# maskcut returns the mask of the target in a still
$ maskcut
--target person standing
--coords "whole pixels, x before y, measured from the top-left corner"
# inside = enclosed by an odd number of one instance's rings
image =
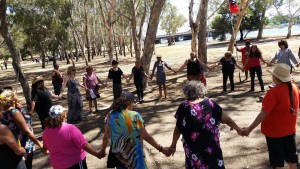
[[[235,46],[237,51],[242,53],[242,61],[243,67],[247,67],[246,62],[246,60],[250,53],[251,48],[251,44],[250,40],[246,40],[244,41],[245,43],[245,47],[239,49],[236,45],[235,43]],[[245,70],[245,79],[244,81],[248,80],[248,70]]]
[[[175,114],[176,122],[173,133],[173,139],[171,144],[169,148],[171,149],[173,154],[176,150],[176,144],[181,134],[182,136],[183,148],[185,152],[185,169],[199,169],[203,168],[208,169],[225,169],[222,152],[220,144],[220,139],[219,124],[223,123],[227,125],[231,128],[237,131],[240,136],[242,130],[237,125],[230,117],[225,114],[220,106],[214,101],[208,98],[204,98],[207,90],[203,83],[199,81],[193,80],[187,82],[183,87],[183,93],[187,100],[186,100],[180,104]]]
[[[113,110],[108,114],[103,138],[102,143],[101,149],[98,157],[101,158],[106,155],[106,149],[109,139],[110,141],[110,148],[107,161],[107,168],[128,169],[126,168],[135,169],[146,169],[147,165],[145,159],[145,153],[144,155],[142,140],[144,140],[160,152],[164,153],[167,157],[171,155],[171,151],[167,148],[162,147],[161,145],[157,143],[151,135],[149,135],[144,125],[144,121],[141,115],[137,112],[132,110],[134,105],[134,97],[132,93],[128,92],[122,92],[119,98],[115,100],[111,106]]]
[[[268,71],[272,76],[272,80],[276,86],[267,91],[262,103],[262,107],[260,112],[250,126],[242,130],[242,135],[247,136],[261,123],[261,131],[265,136],[266,138],[269,156],[269,161],[271,166],[276,169],[283,168],[285,160],[288,164],[290,169],[297,169],[298,161],[298,155],[296,143],[296,137],[297,119],[299,107],[299,91],[296,85],[292,81],[294,80],[290,74],[290,65],[281,63],[276,65],[272,71]]]
[[[94,150],[94,148],[87,142],[79,129],[75,125],[65,123],[67,114],[64,108],[59,105],[55,105],[50,108],[49,113],[49,118],[46,119],[46,128],[43,134],[43,141],[44,145],[42,149],[43,153],[49,150],[50,158],[50,165],[55,169],[87,169],[86,156],[86,152],[87,152],[94,156],[98,157],[98,152]]]
[[[59,95],[60,94],[63,82],[63,75],[61,71],[60,73],[59,66],[58,64],[54,64],[54,70],[53,68],[51,76],[52,78],[52,82],[54,89],[54,93],[55,95]]]
[[[280,48],[276,53],[274,57],[268,64],[268,66],[272,66],[275,61],[277,60],[277,63],[284,63],[290,66],[290,74],[292,71],[293,67],[292,62],[296,65],[297,65],[298,67],[299,63],[296,58],[292,51],[288,48],[288,44],[287,41],[282,39],[278,43],[279,48]]]
[[[101,83],[104,87],[105,85],[98,77],[93,71],[94,70],[92,66],[88,66],[86,69],[86,73],[84,73],[83,78],[83,85],[89,90],[86,90],[86,100],[90,101],[89,102],[89,110],[91,114],[92,112],[92,101],[94,105],[94,107],[96,112],[98,112],[97,103],[97,98],[100,98],[99,89],[99,83]],[[93,99],[91,93],[92,91],[95,97]]]
[[[112,67],[109,71],[108,76],[106,81],[106,85],[107,87],[107,83],[110,78],[113,82],[113,92],[114,100],[118,98],[119,98],[120,94],[121,96],[122,90],[122,81],[121,79],[122,77],[125,78],[126,81],[128,81],[126,77],[123,73],[123,72],[118,66],[118,61],[114,60],[112,62]]]
[[[267,63],[262,56],[262,53],[257,46],[258,45],[252,45],[249,56],[247,58],[245,65],[248,65],[250,72],[251,84],[251,88],[249,91],[249,92],[253,92],[254,90],[254,86],[255,72],[256,74],[261,88],[261,92],[265,92],[264,85],[262,78],[262,69],[260,63],[261,60],[263,63]]]
[[[27,114],[32,115],[35,109],[35,111],[36,111],[40,120],[42,127],[43,131],[45,127],[44,124],[45,120],[48,116],[48,113],[49,109],[52,105],[52,97],[57,98],[59,97],[57,96],[56,96],[45,87],[44,82],[44,78],[41,76],[37,76],[33,79],[32,83],[31,100],[31,109],[29,113]]]
[[[239,69],[244,70],[238,65],[237,65],[236,61],[233,56],[232,58],[232,53],[231,51],[227,51],[225,54],[215,66],[217,66],[222,65],[223,83],[223,92],[227,92],[227,79],[229,78],[231,88],[231,92],[234,92],[234,73],[235,67],[236,65]]]
[[[40,147],[41,149],[43,145],[38,139],[37,139],[32,130],[30,117],[24,112],[25,110],[19,105],[17,96],[15,94],[12,90],[5,89],[0,95],[0,109],[2,112],[0,116],[0,123],[1,123],[9,127],[14,133],[20,145],[26,149],[26,153],[24,157],[25,159],[25,163],[27,168],[30,169],[32,168],[33,152],[35,149],[34,143]]]
[[[67,76],[65,76],[61,92],[59,96],[61,98],[62,98],[64,90],[67,86],[67,91],[68,109],[67,122],[70,123],[76,123],[83,120],[83,104],[80,92],[78,87],[80,86],[86,90],[88,90],[89,89],[82,85],[81,85],[76,78],[76,68],[73,66],[69,66],[67,69]]]
[[[142,103],[144,102],[143,98],[144,94],[143,89],[144,91],[143,82],[143,78],[145,75],[148,79],[149,77],[145,72],[143,68],[140,64],[141,63],[137,61],[136,60],[135,65],[132,69],[132,72],[128,80],[128,84],[132,78],[133,76],[134,78],[134,84],[135,84],[138,97],[138,102]]]
[[[6,70],[7,68],[7,60],[5,58],[3,63],[5,68]]]
[[[27,169],[25,164],[22,158],[25,153],[25,149],[24,148],[19,146],[17,141],[17,137],[13,131],[5,125],[4,125],[0,123],[0,168],[3,169]]]
[[[175,72],[166,62],[161,60],[162,56],[161,55],[157,55],[157,60],[154,64],[151,76],[150,77],[151,81],[152,80],[156,69],[157,68],[156,78],[156,82],[159,87],[159,96],[161,99],[162,95],[162,87],[164,91],[164,95],[166,99],[167,97],[166,84],[166,80],[165,67],[170,70],[174,72]]]
[[[210,69],[206,64],[200,61],[200,59],[198,59],[196,54],[193,52],[190,53],[190,58],[185,61],[184,64],[175,72],[177,73],[181,71],[185,68],[187,68],[187,79],[188,81],[193,80],[200,80],[205,86],[206,84],[206,79],[203,72],[204,69],[202,68],[209,69]]]

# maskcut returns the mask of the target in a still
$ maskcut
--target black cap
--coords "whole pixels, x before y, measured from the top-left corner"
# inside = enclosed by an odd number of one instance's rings
[[[134,96],[131,92],[123,91],[120,96],[121,97],[127,98],[125,99],[128,101],[134,101]]]

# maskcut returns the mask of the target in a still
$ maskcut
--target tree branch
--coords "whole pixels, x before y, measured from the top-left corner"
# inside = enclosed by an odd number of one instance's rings
[[[127,16],[118,10],[112,5],[110,1],[107,1],[113,10],[117,13],[130,21],[133,19],[131,18],[128,16]]]
[[[214,16],[215,13],[225,4],[226,4],[226,0],[224,0],[222,4],[209,16],[208,17],[207,19],[209,20],[212,16]]]

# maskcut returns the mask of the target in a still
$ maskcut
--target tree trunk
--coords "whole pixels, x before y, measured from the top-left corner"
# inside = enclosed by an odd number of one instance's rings
[[[132,33],[130,33],[130,52],[132,58],[133,56],[133,46]]]
[[[108,19],[106,19],[104,11],[101,0],[98,0],[99,8],[100,8],[100,12],[103,24],[105,25],[108,35],[108,50],[109,60],[112,61],[113,59],[113,47],[114,49],[113,40],[113,32],[112,27],[111,23],[112,25],[113,15],[113,9],[111,6],[111,10],[110,8]],[[112,2],[111,4],[115,6],[115,0],[112,0]]]
[[[240,12],[238,14],[237,20],[235,25],[234,26],[234,30],[232,35],[230,41],[228,48],[228,51],[233,51],[234,44],[235,42],[235,38],[237,34],[237,33],[239,30],[243,17],[248,8],[250,4],[251,0],[246,0],[242,1],[243,3],[239,6]]]
[[[85,24],[85,33],[86,41],[86,45],[88,56],[88,62],[92,61],[91,60],[90,47],[89,31],[88,30],[88,18],[86,6],[87,0],[85,0],[84,3],[84,8]]]
[[[195,53],[197,52],[197,47],[196,49],[197,43],[197,36],[199,29],[200,19],[201,3],[199,6],[197,17],[195,22],[194,23],[193,16],[193,10],[194,0],[192,0],[190,1],[189,10],[189,22],[191,29],[192,33],[191,50],[191,51]]]
[[[14,42],[13,42],[8,30],[8,24],[6,19],[7,17],[6,11],[7,7],[7,3],[6,0],[1,0],[0,3],[0,18],[1,22],[0,29],[1,36],[2,36],[5,42],[8,47],[10,53],[12,57],[12,65],[18,79],[20,81],[24,96],[26,100],[27,109],[30,109],[31,107],[30,90],[29,86],[25,73],[24,73],[20,64],[20,59],[17,52]]]
[[[208,4],[208,0],[201,0],[201,7],[199,13],[200,17],[201,15],[199,27],[198,40],[198,58],[205,63],[207,63],[207,43],[206,39],[207,35],[207,14]]]
[[[262,39],[263,30],[264,28],[264,24],[265,18],[266,8],[264,8],[262,12],[262,15],[261,20],[259,26],[258,34],[257,39]]]
[[[241,41],[245,40],[242,38],[244,38],[244,34],[242,29],[241,28],[239,29],[240,33],[240,41]]]
[[[155,45],[155,40],[159,22],[160,14],[161,16],[162,9],[166,1],[167,0],[156,0],[153,2],[153,6],[151,8],[150,18],[148,24],[148,26],[144,43],[144,51],[143,55],[141,59],[141,64],[147,74],[149,74],[150,65],[154,49]],[[144,85],[145,87],[147,83],[147,78],[145,78]]]
[[[140,61],[141,54],[140,43],[137,32],[136,27],[137,29],[136,13],[135,9],[134,0],[130,0],[131,8],[131,25],[132,33],[132,37],[135,53],[136,61]]]
[[[45,51],[43,49],[41,54],[42,64],[42,68],[45,68]]]
[[[76,62],[78,62],[79,55],[78,57],[79,53],[78,52],[78,47],[75,35],[74,30],[73,32],[73,36],[75,51],[75,56],[76,54],[75,58],[76,56]]]
[[[288,40],[291,36],[291,29],[293,25],[294,19],[292,18],[289,19],[288,32],[286,37]]]

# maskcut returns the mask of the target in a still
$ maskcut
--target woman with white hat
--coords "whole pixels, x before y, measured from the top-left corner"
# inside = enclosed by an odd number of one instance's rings
[[[151,81],[153,77],[156,69],[157,67],[156,80],[157,84],[159,87],[159,91],[160,99],[162,96],[162,87],[164,91],[165,98],[167,98],[166,87],[166,80],[165,67],[170,70],[174,72],[175,72],[166,62],[162,61],[162,57],[161,55],[157,55],[157,60],[154,64],[151,76],[150,77]]]
[[[299,103],[299,92],[297,87],[292,81],[294,80],[290,74],[290,66],[286,64],[280,63],[272,71],[268,71],[272,74],[273,83],[274,81],[275,86],[268,91],[265,96],[262,105],[261,111],[252,124],[248,127],[243,129],[242,134],[243,135],[248,137],[249,133],[261,123],[261,131],[266,137],[267,144],[268,148],[270,165],[274,168],[279,168],[284,167],[284,160],[288,163],[290,169],[296,169],[298,162],[298,155],[296,146],[295,137],[297,123],[297,119]]]

